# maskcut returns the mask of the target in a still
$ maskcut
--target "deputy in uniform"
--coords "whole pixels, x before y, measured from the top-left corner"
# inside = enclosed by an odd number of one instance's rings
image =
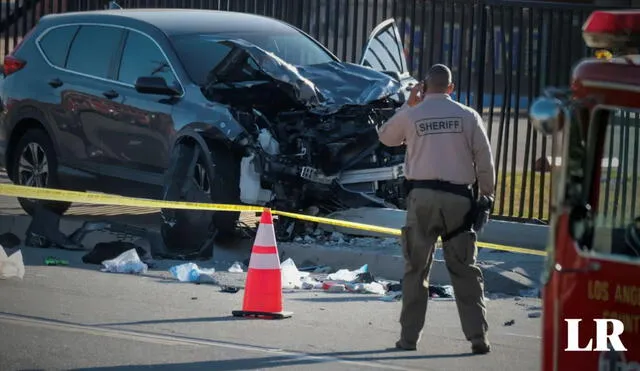
[[[388,146],[406,145],[405,176],[407,180],[407,219],[402,231],[402,247],[406,263],[402,287],[401,336],[395,347],[406,350],[416,350],[424,325],[429,294],[428,283],[436,243],[439,235],[443,241],[445,263],[450,275],[463,332],[476,355],[490,352],[484,295],[483,273],[476,265],[477,250],[476,232],[486,221],[494,195],[495,171],[490,144],[483,125],[482,117],[473,109],[456,102],[449,97],[454,88],[451,71],[446,66],[437,64],[430,69],[426,79],[413,88],[407,103],[388,121],[378,129],[380,142]],[[484,221],[477,223],[479,215],[484,215]],[[480,208],[478,200],[485,200]]]

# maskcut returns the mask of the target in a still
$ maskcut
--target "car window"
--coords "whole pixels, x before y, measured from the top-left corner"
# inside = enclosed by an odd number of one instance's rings
[[[39,45],[47,60],[52,64],[59,67],[64,67],[69,47],[79,27],[77,26],[66,26],[53,29],[46,33],[39,41]]]
[[[149,37],[137,32],[129,31],[121,59],[119,70],[118,81],[134,85],[138,77],[146,77],[150,76],[163,77],[169,86],[176,85],[177,81],[165,56],[154,42]]]
[[[71,46],[66,66],[67,69],[96,77],[109,78],[109,70],[111,62],[118,48],[122,35],[123,30],[121,28],[104,26],[82,26],[78,32]]]
[[[333,57],[312,40],[292,28],[290,31],[280,31],[267,34],[255,32],[231,32],[224,35],[185,35],[174,37],[172,40],[177,53],[191,78],[200,85],[205,84],[208,73],[221,62],[224,57],[231,51],[230,47],[219,42],[220,38],[242,39],[278,56],[285,61],[296,66],[303,66],[327,63],[334,61]]]
[[[407,69],[405,56],[402,47],[398,30],[393,22],[379,31],[370,41],[362,59],[362,64],[373,69],[381,71],[388,71],[397,72],[401,74],[405,73]]]
[[[223,60],[231,50],[230,46],[217,42],[211,40],[205,36],[191,36],[177,39],[174,45],[177,53],[189,75],[193,81],[200,85],[205,84],[209,72]]]

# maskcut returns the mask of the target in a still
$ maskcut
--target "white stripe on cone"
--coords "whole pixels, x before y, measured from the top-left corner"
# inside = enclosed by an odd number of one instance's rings
[[[256,236],[254,243],[255,246],[277,246],[276,243],[275,233],[272,224],[264,225],[266,224],[260,224],[257,231]]]
[[[252,253],[250,258],[249,269],[272,270],[280,270],[280,265],[279,258],[277,254],[262,254]]]

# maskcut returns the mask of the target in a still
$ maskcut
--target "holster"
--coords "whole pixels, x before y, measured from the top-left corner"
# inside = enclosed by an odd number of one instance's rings
[[[462,225],[446,234],[441,237],[443,242],[451,239],[464,232],[471,231],[479,232],[488,221],[493,202],[491,198],[486,196],[476,197],[478,190],[477,182],[471,187],[462,185],[458,185],[442,181],[432,180],[404,180],[404,191],[406,196],[414,188],[423,188],[437,190],[454,194],[469,198],[471,202],[471,206],[463,221]]]

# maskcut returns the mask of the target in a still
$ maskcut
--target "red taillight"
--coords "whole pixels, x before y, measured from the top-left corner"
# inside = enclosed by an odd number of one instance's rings
[[[4,60],[3,71],[5,76],[8,76],[22,69],[26,64],[26,62],[11,55],[7,55]]]

